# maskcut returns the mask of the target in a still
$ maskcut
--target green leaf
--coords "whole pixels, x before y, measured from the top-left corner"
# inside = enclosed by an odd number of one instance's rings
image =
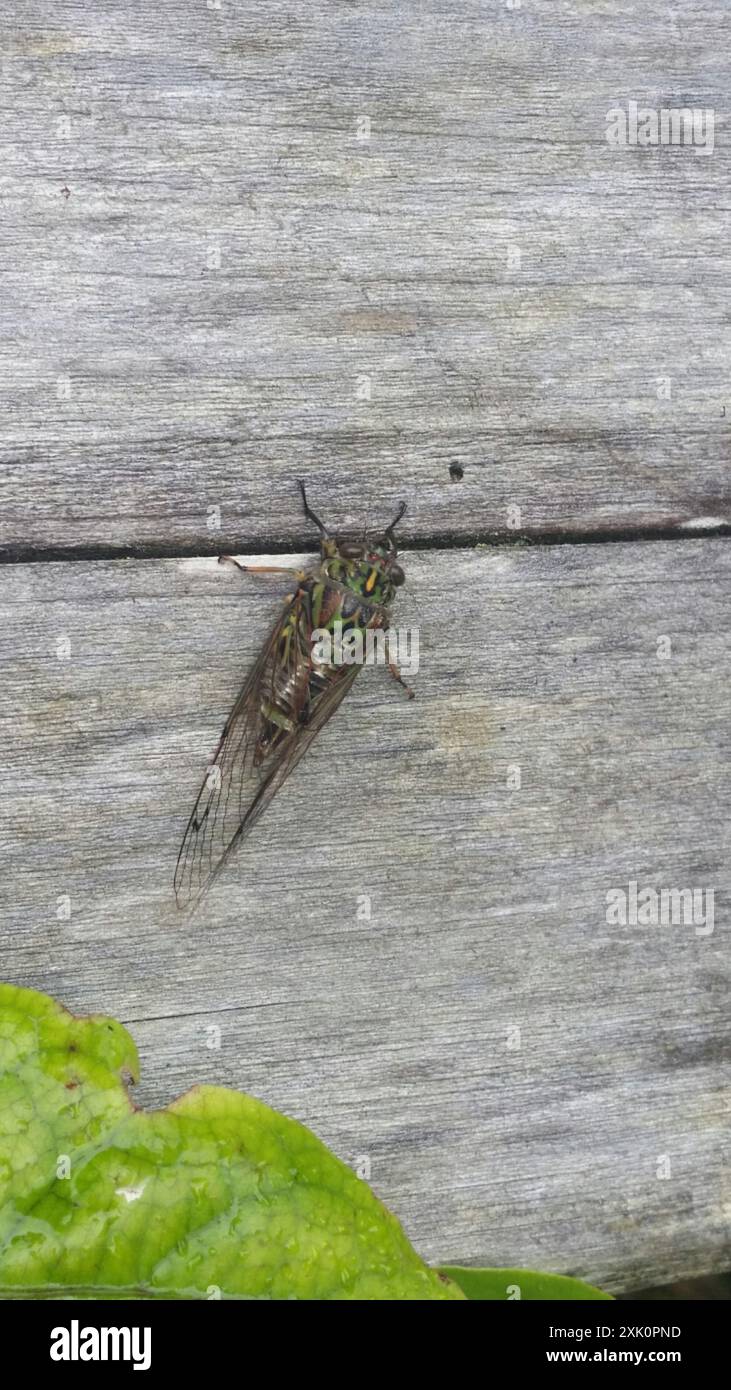
[[[135,1044],[121,1024],[102,1017],[76,1018],[43,994],[0,984],[0,1296],[221,1297],[418,1300],[462,1300],[461,1290],[420,1261],[397,1222],[357,1176],[304,1127],[247,1095],[211,1086],[196,1086],[164,1110],[146,1113],[133,1106],[124,1081],[137,1079],[139,1066]]]
[[[548,1300],[606,1300],[613,1301],[612,1296],[582,1281],[564,1276],[521,1269],[507,1269],[503,1268],[483,1269],[464,1267],[442,1267],[440,1272],[459,1285],[470,1301]]]

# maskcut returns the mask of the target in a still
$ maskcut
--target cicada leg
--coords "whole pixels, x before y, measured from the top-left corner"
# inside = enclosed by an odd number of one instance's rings
[[[219,557],[219,563],[228,563],[232,564],[242,572],[246,573],[263,574],[261,573],[274,574],[284,574],[293,576],[300,582],[307,577],[305,572],[287,567],[271,566],[258,566],[246,565],[229,555],[223,555]]]
[[[408,698],[411,699],[415,698],[415,692],[403,679],[396,663],[392,662],[388,662],[388,668],[391,675],[404,689]]]

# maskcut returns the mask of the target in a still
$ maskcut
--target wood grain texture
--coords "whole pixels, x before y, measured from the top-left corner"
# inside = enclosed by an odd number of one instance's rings
[[[128,0],[27,0],[4,34],[0,96],[0,190],[3,212],[2,294],[0,298],[0,548],[20,550],[116,546],[169,553],[301,542],[304,533],[292,479],[303,473],[349,525],[399,487],[411,502],[404,535],[417,538],[588,532],[728,523],[730,282],[729,145],[721,132],[731,78],[731,11],[721,0],[668,8],[667,0],[575,0],[567,6],[486,4],[479,0],[335,0],[307,5]],[[632,98],[653,106],[715,108],[718,138],[710,157],[685,148],[610,149],[605,138],[607,110]],[[464,470],[459,487],[449,483],[453,464]]]
[[[5,770],[2,810],[2,977],[49,991],[76,1011],[109,1011],[128,1023],[142,1054],[141,1104],[162,1104],[194,1081],[220,1081],[249,1090],[308,1124],[348,1161],[369,1158],[372,1184],[431,1260],[520,1265],[575,1272],[617,1290],[728,1267],[728,1071],[724,1056],[728,1009],[729,646],[727,625],[731,554],[723,540],[407,553],[407,585],[396,615],[422,629],[417,701],[408,702],[382,671],[368,671],[193,919],[173,907],[172,874],[182,830],[223,720],[279,603],[279,580],[248,579],[208,559],[6,566],[0,608]],[[691,925],[623,928],[606,924],[606,893],[634,880],[642,886],[715,888],[715,929],[703,937]],[[371,920],[357,917],[360,896],[371,898]]]

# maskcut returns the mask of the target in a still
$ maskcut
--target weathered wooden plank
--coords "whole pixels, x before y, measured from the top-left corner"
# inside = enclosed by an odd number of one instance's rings
[[[166,4],[29,0],[3,45],[0,134],[4,256],[0,302],[1,546],[8,548],[112,546],[186,550],[299,541],[304,534],[291,479],[302,472],[348,524],[401,488],[411,503],[404,534],[413,537],[694,525],[728,521],[729,145],[719,138],[710,157],[688,148],[610,148],[605,137],[607,111],[634,98],[653,106],[725,109],[731,71],[731,12],[716,0],[698,0],[677,19],[662,0],[628,0],[620,12],[587,0],[565,7],[417,0],[280,4]],[[449,466],[464,470],[460,485],[451,485]]]
[[[618,1290],[728,1266],[728,1188],[721,1161],[728,1134],[728,1074],[723,1062],[728,1010],[728,605],[731,553],[723,541],[670,542],[407,554],[408,584],[397,616],[421,626],[418,699],[409,703],[381,671],[362,673],[349,699],[193,919],[175,914],[171,880],[177,849],[197,786],[237,687],[278,606],[279,580],[249,580],[208,560],[47,564],[5,567],[0,625],[3,676],[2,976],[50,991],[76,1011],[110,1010],[129,1024],[142,1049],[141,1102],[161,1104],[192,1082],[214,1079],[245,1088],[308,1123],[348,1160],[369,1156],[373,1184],[429,1258],[573,1269]],[[606,894],[630,884],[715,889],[715,925],[621,926],[606,923]],[[371,899],[370,920],[357,916],[362,897]]]

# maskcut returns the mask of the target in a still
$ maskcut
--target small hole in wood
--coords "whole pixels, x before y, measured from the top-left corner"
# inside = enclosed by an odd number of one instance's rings
[[[458,482],[462,480],[464,475],[464,469],[459,463],[451,463],[449,466],[449,474],[452,482]]]

